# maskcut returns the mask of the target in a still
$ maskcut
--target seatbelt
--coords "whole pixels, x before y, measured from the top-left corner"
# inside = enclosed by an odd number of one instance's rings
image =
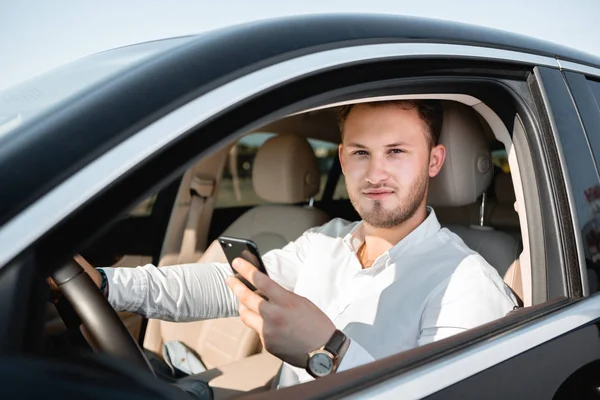
[[[179,256],[178,263],[187,263],[194,262],[201,256],[196,252],[198,237],[197,232],[199,220],[200,220],[205,203],[213,194],[215,186],[215,179],[211,178],[205,178],[194,176],[191,181],[190,188],[190,193],[191,199],[186,226],[183,234]]]

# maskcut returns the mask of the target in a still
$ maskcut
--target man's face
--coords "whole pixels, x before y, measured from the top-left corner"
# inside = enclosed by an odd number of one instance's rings
[[[340,146],[339,154],[349,196],[354,207],[365,222],[376,228],[390,228],[400,225],[414,215],[421,205],[425,203],[429,178],[438,174],[445,156],[445,148],[440,145],[430,148],[428,128],[420,118],[416,109],[406,110],[399,106],[393,105],[377,107],[366,105],[355,105],[345,121],[343,142]]]

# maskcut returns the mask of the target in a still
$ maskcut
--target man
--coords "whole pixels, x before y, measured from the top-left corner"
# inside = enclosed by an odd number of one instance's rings
[[[279,384],[286,386],[354,367],[392,354],[441,339],[504,316],[517,302],[494,268],[447,229],[441,228],[432,209],[426,206],[429,179],[437,175],[445,160],[445,148],[438,143],[442,122],[442,107],[438,101],[394,101],[362,104],[342,108],[340,112],[342,139],[339,155],[350,200],[363,220],[352,223],[338,219],[308,231],[282,249],[269,252],[263,257],[269,276],[264,275],[242,259],[235,259],[233,267],[267,297],[268,301],[251,291],[232,275],[231,268],[225,264],[190,264],[161,268],[150,265],[133,269],[90,270],[90,274],[117,310],[137,312],[151,318],[184,321],[240,315],[243,322],[258,333],[265,348],[285,362]]]

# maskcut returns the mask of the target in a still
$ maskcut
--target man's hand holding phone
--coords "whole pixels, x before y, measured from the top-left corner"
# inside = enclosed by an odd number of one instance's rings
[[[296,294],[282,287],[265,274],[260,272],[256,267],[243,258],[237,257],[232,262],[232,268],[244,279],[269,299],[267,300],[248,288],[241,280],[234,276],[227,278],[227,284],[239,300],[239,314],[243,322],[258,333],[265,349],[290,364],[300,367],[305,367],[308,353],[323,346],[335,332],[336,328],[332,321],[320,309],[307,299]]]

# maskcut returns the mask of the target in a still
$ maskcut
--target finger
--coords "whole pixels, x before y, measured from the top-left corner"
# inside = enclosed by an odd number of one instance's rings
[[[262,309],[263,312],[265,308],[273,307],[265,299],[256,293],[251,290],[238,279],[232,276],[227,279],[226,283],[234,293],[238,299],[241,305],[243,305],[250,310],[256,313],[260,313]]]
[[[244,324],[255,331],[261,336],[263,331],[264,321],[262,317],[258,314],[249,309],[242,304],[240,304],[239,308],[239,312],[240,318]]]
[[[286,300],[290,293],[290,292],[282,287],[265,274],[261,272],[249,262],[241,258],[234,259],[232,264],[233,268],[271,301],[278,303]]]
[[[47,277],[47,282],[50,288],[49,299],[50,303],[56,304],[58,301],[61,295],[60,289],[58,287],[55,282],[51,277]]]
[[[94,268],[87,260],[85,260],[80,254],[76,254],[73,258],[79,266],[81,266],[83,270],[87,272],[95,269]]]
[[[58,291],[60,290],[58,286],[55,282],[51,277],[47,277],[47,282],[50,287],[53,291]]]

